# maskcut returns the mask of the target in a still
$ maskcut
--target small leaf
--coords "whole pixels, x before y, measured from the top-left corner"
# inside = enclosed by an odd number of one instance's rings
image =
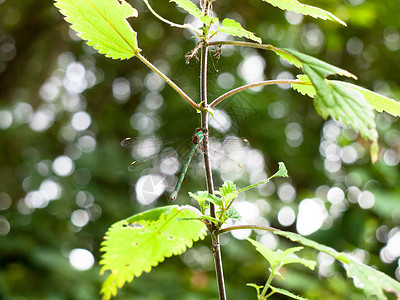
[[[373,142],[370,147],[370,154],[372,163],[376,163],[378,161],[379,157],[379,146],[377,142]]]
[[[65,17],[66,21],[72,24],[71,28],[77,32],[79,37],[87,41],[88,46],[92,46],[102,54],[115,59],[127,59],[136,55],[140,50],[137,45],[137,33],[133,30],[125,18],[132,17],[137,17],[137,10],[132,7],[125,0],[82,0],[78,1],[70,0],[56,0],[55,5]]]
[[[208,201],[219,207],[223,206],[222,205],[222,201],[218,196],[209,194],[208,195],[207,201]]]
[[[225,181],[223,185],[219,190],[222,196],[224,197],[230,193],[235,193],[236,191],[236,186],[233,182],[228,180],[229,181]]]
[[[308,15],[315,18],[321,18],[319,19],[334,21],[346,26],[346,23],[329,12],[319,8],[313,6],[307,5],[301,3],[296,0],[262,0],[270,4],[283,10],[287,10],[291,11],[305,15]]]
[[[241,220],[242,218],[238,211],[232,206],[230,206],[228,210],[225,213],[226,216],[231,219],[236,220]]]
[[[206,235],[205,226],[202,222],[194,221],[177,222],[177,218],[197,218],[198,216],[193,207],[187,206],[180,207],[175,205],[157,208],[135,215],[112,225],[107,232],[101,250],[104,253],[100,262],[103,266],[100,272],[111,271],[101,290],[104,299],[109,299],[117,294],[117,288],[121,288],[126,282],[131,282],[134,278],[139,276],[144,272],[149,272],[152,267],[156,266],[167,257],[183,253],[187,247],[192,247],[194,241],[201,239]]]
[[[304,72],[307,74],[316,90],[316,95],[314,99],[314,105],[318,113],[325,119],[329,116],[337,120],[341,119],[345,125],[350,126],[358,132],[365,138],[367,138],[376,143],[378,135],[374,119],[374,115],[362,93],[354,89],[334,84],[325,79],[327,76],[335,74],[356,78],[355,76],[347,71],[328,64],[315,58],[293,50],[285,49],[289,52],[296,56],[302,63]]]
[[[273,175],[272,175],[270,179],[277,177],[288,177],[288,172],[286,167],[284,163],[282,162],[280,162],[278,163],[279,167],[278,171]]]
[[[248,238],[247,239],[248,241],[253,244],[253,245],[259,253],[260,253],[266,258],[269,263],[271,267],[271,268],[275,268],[275,266],[279,264],[278,257],[276,253],[270,249],[264,246],[258,242],[252,239]]]
[[[207,191],[200,191],[196,193],[198,194],[194,194],[190,192],[189,191],[189,196],[195,199],[199,204],[200,208],[205,208],[208,204],[209,199],[209,195]]]
[[[271,290],[272,290],[277,293],[287,296],[294,299],[301,300],[307,300],[307,299],[296,295],[286,290],[279,288],[275,288],[277,287],[270,286]]]
[[[244,37],[251,40],[255,41],[261,44],[262,42],[261,38],[258,37],[254,35],[255,34],[243,28],[241,24],[232,19],[227,18],[223,20],[222,25],[223,26],[218,29],[219,32],[227,33],[226,34],[239,37]]]

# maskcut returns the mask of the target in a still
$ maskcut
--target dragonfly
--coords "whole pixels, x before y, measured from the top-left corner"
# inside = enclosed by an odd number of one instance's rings
[[[191,145],[189,148],[186,142],[180,144],[176,149],[172,148],[168,148],[158,153],[160,146],[160,139],[153,137],[136,137],[124,139],[121,143],[122,147],[133,149],[139,154],[146,152],[144,155],[151,154],[143,158],[133,161],[128,169],[131,171],[136,171],[141,169],[145,166],[155,162],[169,159],[169,158],[174,159],[178,151],[181,152],[182,156],[187,157],[184,163],[177,182],[173,191],[170,196],[170,201],[174,201],[177,197],[193,157],[197,149],[201,143],[204,137],[204,132],[200,129],[196,129],[196,133],[192,137]],[[239,166],[241,169],[241,165],[232,159],[222,154],[217,150],[211,149],[209,153],[217,155],[225,161],[230,161],[230,163]],[[247,140],[238,138],[231,138],[221,143],[228,146],[237,143],[243,144],[247,143]],[[182,141],[182,138],[172,138],[164,140],[162,144],[167,145]]]

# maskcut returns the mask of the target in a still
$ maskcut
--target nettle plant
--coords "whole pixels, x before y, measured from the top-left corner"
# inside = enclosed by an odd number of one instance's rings
[[[400,115],[400,103],[353,84],[341,81],[326,79],[331,74],[357,79],[352,73],[292,49],[285,49],[262,43],[261,39],[233,19],[226,18],[221,21],[213,14],[213,0],[200,0],[199,6],[188,0],[171,0],[187,13],[201,21],[202,26],[197,28],[189,24],[175,24],[156,13],[147,0],[143,0],[152,14],[161,21],[178,28],[190,30],[193,34],[194,47],[185,55],[186,62],[199,55],[200,85],[200,94],[197,102],[187,95],[184,91],[143,56],[138,46],[137,35],[126,19],[138,16],[138,11],[124,0],[56,0],[55,4],[78,35],[102,54],[114,59],[127,59],[135,57],[156,73],[199,113],[200,127],[193,139],[195,149],[198,144],[203,154],[207,190],[189,194],[198,202],[198,207],[171,205],[145,211],[113,224],[107,232],[101,249],[103,253],[101,273],[108,274],[101,291],[104,299],[110,299],[126,283],[146,272],[169,256],[181,254],[196,241],[204,239],[208,232],[211,237],[219,295],[220,299],[226,299],[221,252],[219,238],[221,234],[235,230],[248,229],[266,230],[287,239],[330,255],[341,262],[350,277],[361,287],[367,296],[373,295],[380,299],[388,299],[384,292],[393,293],[400,298],[400,283],[380,272],[353,259],[345,254],[294,233],[268,227],[250,225],[224,226],[229,219],[237,220],[242,217],[233,205],[239,194],[276,177],[287,177],[288,173],[284,164],[280,162],[278,171],[268,179],[239,190],[234,183],[227,181],[218,190],[214,190],[210,161],[208,124],[214,108],[234,95],[248,89],[266,85],[289,84],[295,91],[313,98],[315,108],[322,117],[335,119],[352,128],[364,138],[371,142],[370,152],[373,163],[378,159],[378,137],[373,110],[380,112],[384,111],[396,117]],[[248,84],[229,91],[209,103],[207,96],[207,58],[210,47],[223,52],[226,45],[270,50],[304,72],[294,80],[269,80]],[[303,247],[273,251],[254,240],[247,239],[269,262],[269,276],[264,286],[248,284],[256,289],[258,299],[266,299],[277,293],[296,299],[305,299],[290,292],[271,285],[275,275],[282,276],[279,272],[284,265],[297,263],[313,270],[317,262],[301,258],[295,254]],[[343,21],[327,11],[292,0],[262,0],[278,8],[346,25]],[[220,33],[247,39],[253,42],[226,40],[210,41]],[[176,192],[170,198],[175,199],[182,180],[178,180]],[[190,158],[185,166],[186,171]]]

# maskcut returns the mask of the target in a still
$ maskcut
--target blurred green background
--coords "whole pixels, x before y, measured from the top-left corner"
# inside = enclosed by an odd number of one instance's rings
[[[190,137],[199,125],[199,115],[172,90],[138,60],[115,61],[98,54],[79,39],[50,1],[0,0],[0,299],[99,299],[100,284],[105,277],[99,275],[100,246],[104,233],[112,223],[146,209],[167,204],[168,193],[176,177],[161,170],[129,172],[127,168],[133,159],[129,150],[121,147],[120,142],[127,136]],[[239,188],[263,179],[276,170],[278,161],[285,162],[291,176],[249,191],[236,205],[245,222],[269,225],[298,232],[341,251],[345,251],[394,278],[400,279],[400,230],[399,121],[384,113],[376,116],[380,137],[380,159],[374,166],[369,159],[369,145],[351,130],[332,120],[324,122],[314,110],[312,101],[283,86],[245,92],[222,104],[218,113],[223,118],[213,122],[211,135],[218,137],[233,135],[248,139],[251,146],[238,160],[245,166],[237,176],[229,171],[215,170],[216,187],[225,179],[234,179]],[[217,16],[233,18],[267,42],[280,47],[294,48],[346,69],[358,76],[360,85],[396,99],[400,98],[400,2],[396,0],[311,0],[306,3],[329,10],[347,22],[347,28],[333,23],[281,11],[260,0],[218,0],[213,3]],[[217,299],[217,293],[209,237],[179,257],[170,258],[119,291],[117,299]],[[140,1],[128,1],[139,10],[139,17],[129,21],[138,34],[139,45],[143,54],[198,102],[198,63],[195,58],[187,65],[183,56],[195,46],[190,33],[159,23]],[[231,88],[259,79],[295,78],[299,71],[279,60],[275,53],[223,47],[221,58],[209,57],[209,100],[213,99]],[[310,299],[364,299],[362,292],[347,278],[341,265],[325,255],[305,249],[301,255],[320,262],[314,272],[293,265],[284,270],[285,281],[275,280],[276,284]],[[243,231],[221,237],[228,299],[255,299],[255,293],[246,283],[264,284],[267,274],[267,264],[245,239],[251,233]],[[191,203],[187,191],[205,190],[204,176],[194,164],[185,180],[177,204]],[[193,22],[168,1],[153,1],[154,9],[176,23]],[[250,235],[269,247],[285,249],[293,244],[268,234],[254,232]]]

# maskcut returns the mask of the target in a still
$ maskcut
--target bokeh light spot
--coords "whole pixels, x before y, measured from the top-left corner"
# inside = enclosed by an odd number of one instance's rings
[[[296,218],[294,210],[290,207],[286,206],[280,209],[278,215],[278,220],[281,225],[285,226],[289,226],[293,224]]]
[[[55,159],[52,166],[54,172],[59,176],[67,176],[72,174],[74,170],[75,167],[73,162],[68,156],[62,155],[64,156],[60,156]]]
[[[85,249],[77,248],[71,251],[69,255],[69,259],[70,263],[76,270],[83,271],[90,269],[93,266],[94,262],[94,257],[91,252]]]
[[[90,125],[92,120],[91,121],[91,117],[87,112],[81,111],[79,111],[72,116],[71,123],[72,126],[75,130],[80,131],[86,130]]]

